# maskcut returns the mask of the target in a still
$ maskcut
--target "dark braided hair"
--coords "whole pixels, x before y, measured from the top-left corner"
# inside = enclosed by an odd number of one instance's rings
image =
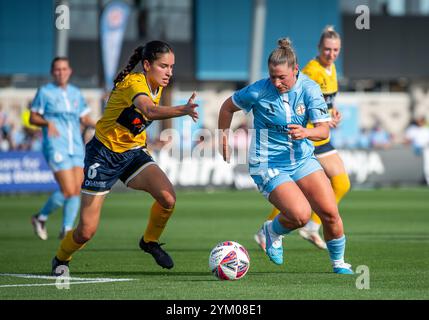
[[[140,46],[135,49],[133,55],[129,59],[127,66],[118,74],[114,81],[115,86],[125,78],[136,66],[141,60],[142,64],[146,59],[151,65],[162,54],[168,53],[173,51],[169,44],[165,42],[156,40],[148,42],[145,46]]]

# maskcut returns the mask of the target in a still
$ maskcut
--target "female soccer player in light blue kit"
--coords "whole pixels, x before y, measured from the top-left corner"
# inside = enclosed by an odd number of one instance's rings
[[[45,224],[50,213],[63,205],[63,220],[60,238],[62,238],[67,231],[72,229],[80,204],[80,189],[83,178],[84,154],[84,145],[82,139],[80,125],[95,127],[95,123],[89,116],[89,110],[79,89],[67,83],[72,73],[67,57],[57,57],[52,61],[51,71],[54,81],[39,88],[30,108],[30,123],[42,127],[43,137],[43,153],[48,164],[54,173],[55,178],[61,189],[53,193],[39,212],[31,218],[35,233],[41,240],[46,240],[48,236]]]
[[[228,144],[228,133],[234,112],[242,110],[247,113],[253,111],[254,127],[249,155],[249,172],[261,193],[281,212],[274,220],[265,222],[263,228],[266,238],[266,253],[272,262],[279,265],[283,263],[283,254],[282,237],[295,229],[303,227],[310,218],[312,208],[318,213],[323,223],[324,233],[334,273],[352,274],[351,265],[344,262],[344,256],[346,239],[344,234],[342,221],[335,200],[335,196],[330,183],[314,155],[314,146],[310,140],[317,141],[325,139],[329,136],[329,123],[330,117],[325,100],[318,84],[299,71],[295,54],[289,39],[279,39],[279,47],[270,54],[268,64],[270,77],[256,82],[236,92],[223,103],[219,115],[219,127],[222,131],[222,151],[224,160],[229,161]],[[305,128],[308,121],[314,123],[314,128]]]

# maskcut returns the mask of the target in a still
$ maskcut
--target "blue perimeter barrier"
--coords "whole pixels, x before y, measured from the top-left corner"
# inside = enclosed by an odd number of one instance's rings
[[[40,192],[45,192],[57,190],[59,188],[55,180],[52,172],[47,164],[43,155],[41,152],[15,151],[11,152],[0,152],[0,193]]]

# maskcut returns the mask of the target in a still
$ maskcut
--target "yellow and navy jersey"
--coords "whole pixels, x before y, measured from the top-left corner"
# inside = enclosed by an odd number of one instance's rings
[[[323,94],[329,110],[331,114],[331,111],[333,105],[335,97],[338,91],[338,85],[335,64],[332,64],[330,72],[323,67],[317,59],[311,59],[307,64],[301,71],[314,81],[319,84],[320,87]],[[330,141],[330,136],[327,139],[319,141],[313,141],[314,146],[318,146],[326,144]],[[314,127],[310,121],[306,127],[310,128]]]
[[[120,153],[124,152],[128,150],[146,146],[146,128],[153,122],[146,118],[136,106],[134,106],[133,101],[136,97],[143,94],[149,97],[155,105],[159,105],[163,87],[159,87],[156,93],[152,94],[145,77],[144,73],[131,73],[125,77],[123,81],[119,82],[112,91],[101,119],[97,122],[95,134],[96,138],[112,151]]]
[[[329,109],[333,108],[334,99],[338,91],[338,86],[336,69],[335,64],[332,64],[330,72],[325,68],[321,65],[317,58],[309,61],[307,65],[301,71],[314,81],[319,84],[324,97]]]

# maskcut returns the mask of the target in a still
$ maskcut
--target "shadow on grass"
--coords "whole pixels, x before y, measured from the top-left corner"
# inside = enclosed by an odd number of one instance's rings
[[[255,272],[249,272],[249,274],[258,276],[259,275],[260,276],[272,274],[282,274],[289,275],[287,274],[303,275],[305,274],[306,276],[313,275],[320,275],[324,274],[329,275],[334,274],[333,272],[325,271],[316,272],[312,272],[304,271],[306,272],[300,271],[286,271],[282,270],[284,271],[279,271]]]
[[[116,276],[124,277],[141,276],[165,276],[169,277],[174,276],[196,276],[200,277],[203,276],[212,276],[206,272],[185,272],[163,271],[98,271],[80,272],[82,271],[75,272],[71,271],[71,275],[73,276],[80,275],[78,276],[91,275],[97,275],[105,277]]]
[[[208,279],[199,279],[185,280],[188,281],[219,281],[209,272],[201,272],[163,271],[72,271],[71,269],[70,276],[73,277],[80,277],[85,278],[85,276],[89,278],[96,276],[97,277],[107,278],[111,277],[126,278],[149,276],[178,277],[205,277]],[[300,271],[283,271],[270,271],[262,272],[258,271],[249,272],[248,276],[249,275],[258,277],[263,276],[275,274],[282,275],[301,275],[304,273]],[[318,275],[332,275],[332,272],[305,272],[305,276]],[[40,272],[31,273],[34,275],[46,276],[51,274]],[[183,280],[177,279],[179,281]]]
[[[133,248],[129,247],[123,248],[119,248],[85,248],[84,251],[99,252],[142,252],[141,248]],[[212,248],[178,248],[165,246],[166,247],[162,247],[169,253],[180,252],[197,252],[209,254]],[[303,252],[312,251],[321,252],[323,253],[327,251],[323,250],[315,250],[312,245],[309,249],[305,248],[287,248],[288,252]],[[247,250],[250,253],[263,253],[261,249],[257,248],[251,248]]]
[[[87,248],[83,249],[86,251],[99,252],[141,252],[143,251],[139,248],[134,248],[129,247],[125,248]],[[193,249],[182,248],[174,249],[176,248],[162,247],[168,252],[206,252],[210,253],[210,249],[205,248],[197,249],[193,248]]]

